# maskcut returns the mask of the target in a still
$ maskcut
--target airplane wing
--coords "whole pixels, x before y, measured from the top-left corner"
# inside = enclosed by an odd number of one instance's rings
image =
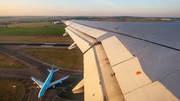
[[[60,79],[50,83],[48,86],[48,88],[49,88],[59,83],[63,83],[61,82],[69,77],[70,76],[65,76],[67,77],[64,77]]]
[[[30,78],[40,87],[42,87],[44,83],[33,77]]]
[[[65,28],[66,32],[63,36],[70,35],[74,42],[69,48],[70,49],[77,47],[82,51],[84,60],[84,78],[73,90],[74,93],[80,93],[84,91],[85,101],[89,101],[93,100],[98,101],[140,101],[179,101],[180,97],[180,71],[180,40],[180,23],[176,22],[111,22],[91,21],[71,20],[63,22],[68,26]]]

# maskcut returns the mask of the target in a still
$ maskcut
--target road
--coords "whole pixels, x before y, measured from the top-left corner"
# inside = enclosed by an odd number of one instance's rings
[[[28,68],[23,69],[7,68],[0,68],[0,79],[13,79],[20,81],[25,84],[26,89],[26,93],[24,98],[23,101],[57,101],[61,99],[62,100],[66,101],[66,99],[59,98],[57,95],[60,95],[65,92],[70,88],[68,87],[74,87],[83,77],[82,73],[84,72],[81,70],[67,69],[63,67],[58,66],[54,66],[55,70],[57,68],[60,70],[56,72],[55,72],[51,81],[54,81],[66,76],[69,75],[70,77],[61,84],[56,85],[56,88],[54,89],[48,89],[42,98],[38,99],[38,94],[40,89],[37,89],[36,86],[38,85],[34,85],[32,80],[30,79],[32,75],[33,76],[38,79],[42,81],[45,81],[49,73],[47,70],[47,69],[51,69],[51,66],[52,64],[47,63],[28,54],[22,51],[22,49],[31,47],[39,47],[43,45],[41,44],[37,44],[33,43],[33,44],[28,43],[29,46],[25,46],[23,45],[27,45],[27,43],[4,43],[0,43],[0,54],[6,55],[7,56],[15,60],[23,65],[27,67]],[[54,47],[54,46],[50,48],[67,48],[68,44],[64,45],[62,44],[57,45],[59,46]],[[47,43],[49,44],[47,45],[53,45],[51,44]]]

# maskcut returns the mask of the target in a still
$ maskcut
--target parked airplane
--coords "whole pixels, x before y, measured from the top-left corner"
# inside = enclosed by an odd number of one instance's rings
[[[52,68],[51,70],[47,69],[50,73],[47,78],[45,82],[44,83],[40,81],[33,77],[30,78],[38,85],[38,88],[42,88],[41,89],[39,93],[38,98],[41,98],[44,93],[45,93],[46,89],[50,88],[51,87],[55,88],[55,85],[59,83],[63,83],[61,82],[69,77],[70,76],[67,76],[58,80],[51,83],[50,82],[54,72],[58,71],[59,69],[54,70],[53,68],[54,64],[53,63]]]
[[[62,22],[60,21],[57,21],[52,23],[56,24],[60,24]]]

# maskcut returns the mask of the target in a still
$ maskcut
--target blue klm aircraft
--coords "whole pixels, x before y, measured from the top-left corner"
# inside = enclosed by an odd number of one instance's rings
[[[34,84],[35,82],[38,86],[38,88],[42,88],[41,89],[39,93],[38,98],[41,98],[45,92],[46,90],[47,89],[51,87],[55,88],[55,85],[59,83],[63,83],[61,82],[69,77],[70,76],[67,76],[58,80],[51,83],[50,82],[54,72],[58,71],[59,69],[54,70],[53,67],[55,65],[52,65],[52,69],[50,71],[48,68],[48,70],[50,73],[47,78],[45,82],[44,83],[40,81],[33,77],[30,78],[34,81]]]

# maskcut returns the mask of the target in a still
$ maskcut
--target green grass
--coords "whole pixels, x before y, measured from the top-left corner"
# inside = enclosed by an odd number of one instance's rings
[[[1,54],[0,55],[0,68],[27,68],[14,60],[8,57]]]
[[[64,28],[65,27],[53,28],[55,27],[50,28],[52,27],[48,28],[1,28],[0,31],[0,35],[63,35],[65,31]]]
[[[0,79],[0,101],[22,101],[23,98],[25,94],[25,88],[24,84],[18,81],[12,80],[8,80]],[[13,86],[16,86],[14,89]]]
[[[54,49],[46,48],[26,48],[28,49],[23,49],[23,51],[38,58],[51,64],[53,64],[67,68],[79,69],[83,69],[83,55],[79,49],[67,50],[69,49],[58,49],[52,48]]]
[[[65,28],[62,24],[56,25],[53,24],[49,22],[36,22],[34,23],[29,23],[13,24],[7,25],[7,28],[1,28],[0,31],[0,35],[63,35],[65,31],[65,29],[63,28]]]
[[[41,27],[48,26],[52,26],[53,24],[49,22],[34,22],[32,23],[24,23],[16,24],[12,24],[8,25],[8,28],[18,28],[16,27],[23,28],[21,27],[25,28],[34,27],[32,28],[37,27]]]

